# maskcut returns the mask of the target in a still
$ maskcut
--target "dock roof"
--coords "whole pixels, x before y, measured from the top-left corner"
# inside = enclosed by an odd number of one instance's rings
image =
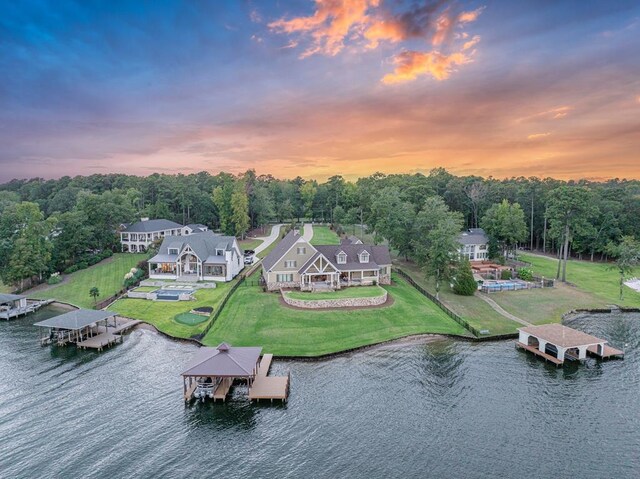
[[[208,347],[203,347],[199,349],[195,356],[182,374],[182,376],[221,377],[250,377],[254,376],[258,361],[262,352],[262,347],[233,347],[225,343],[221,343],[218,347],[214,348]]]
[[[544,324],[546,325],[532,326],[519,328],[519,330],[555,345],[564,348],[570,348],[597,344],[606,343],[607,341],[588,334],[581,331],[558,324]]]
[[[35,324],[35,326],[71,330],[78,330],[88,326],[98,321],[102,321],[117,316],[114,312],[98,310],[77,309],[58,316],[53,317]]]
[[[27,296],[20,295],[10,294],[0,294],[0,303],[16,301],[22,299],[23,299]]]

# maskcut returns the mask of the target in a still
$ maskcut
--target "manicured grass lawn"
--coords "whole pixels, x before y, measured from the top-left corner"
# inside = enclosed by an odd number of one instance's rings
[[[449,308],[479,330],[489,330],[490,335],[499,335],[513,333],[522,325],[500,315],[478,296],[463,296],[457,295],[453,292],[448,284],[441,285],[440,300],[446,304]],[[399,260],[395,260],[396,265],[408,274],[421,286],[431,293],[435,295],[435,283],[431,280],[427,280],[424,274],[415,263]],[[496,299],[495,294],[490,297]],[[505,307],[510,313],[511,310]]]
[[[313,236],[310,242],[313,245],[335,245],[340,244],[340,240],[337,234],[333,231],[327,226],[319,226],[313,225]]]
[[[206,321],[196,325],[181,324],[175,320],[176,315],[187,313],[197,307],[209,306],[215,308],[234,282],[218,283],[216,288],[196,290],[193,294],[196,301],[155,301],[140,299],[123,298],[110,305],[108,309],[124,316],[145,321],[153,325],[159,330],[171,336],[182,338],[188,338],[203,331],[206,325]]]
[[[146,293],[155,291],[160,288],[157,287],[145,286],[140,286],[136,288],[132,291],[143,293]]]
[[[611,265],[586,261],[570,260],[567,265],[567,281],[576,285],[578,289],[590,294],[599,300],[601,306],[608,304],[617,304],[622,306],[635,307],[640,306],[640,294],[625,286],[623,300],[619,300],[619,276],[616,270],[611,269]],[[523,254],[520,259],[532,263],[535,274],[555,279],[557,268],[557,260],[547,257]]]
[[[62,283],[31,293],[27,293],[29,297],[45,299],[51,298],[85,308],[93,308],[94,300],[89,294],[89,290],[94,286],[99,289],[100,295],[97,299],[98,302],[112,296],[123,288],[124,275],[140,261],[147,258],[146,254],[115,253],[112,257],[86,269],[65,276]]]
[[[384,290],[379,286],[364,286],[360,287],[350,287],[335,291],[323,292],[311,292],[291,291],[286,293],[291,299],[306,300],[340,299],[345,298],[365,298],[378,297],[384,295]]]
[[[8,293],[12,290],[11,289],[9,286],[5,285],[0,281],[0,293]]]
[[[394,276],[394,284],[384,287],[395,300],[393,304],[383,308],[340,311],[303,311],[289,308],[281,304],[278,294],[263,292],[259,286],[239,286],[216,322],[204,339],[206,345],[216,345],[223,341],[238,346],[262,346],[265,352],[283,356],[315,356],[333,353],[415,334],[432,333],[466,335],[467,331],[442,312],[439,308],[402,279]]]
[[[242,250],[253,250],[263,242],[262,240],[254,239],[244,239],[246,240],[238,241],[239,245]]]

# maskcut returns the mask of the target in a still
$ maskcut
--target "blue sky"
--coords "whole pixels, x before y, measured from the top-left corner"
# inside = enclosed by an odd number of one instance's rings
[[[498,176],[527,175],[566,177],[640,177],[640,4],[636,2],[384,1],[380,0],[267,2],[207,1],[101,1],[2,1],[0,15],[0,181],[21,177],[120,172],[134,173],[255,170],[285,177],[300,175],[321,178],[340,173],[350,178],[375,172],[413,172],[444,166],[454,172]]]

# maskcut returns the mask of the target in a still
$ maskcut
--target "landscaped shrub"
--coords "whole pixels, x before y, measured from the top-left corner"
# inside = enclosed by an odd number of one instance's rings
[[[63,271],[65,275],[66,274],[70,274],[75,272],[79,270],[79,268],[77,264],[75,264],[70,266]]]
[[[508,280],[512,279],[512,272],[509,270],[502,270],[500,275],[502,280]]]
[[[533,273],[532,269],[523,267],[518,270],[518,274],[519,278],[525,281],[533,281]]]
[[[145,275],[145,270],[138,268],[132,268],[124,277],[123,283],[126,290],[127,289],[139,283],[139,282]]]
[[[464,261],[458,266],[455,277],[453,281],[453,290],[455,294],[467,296],[473,296],[477,288],[477,284],[473,276],[472,270],[469,261]]]
[[[48,277],[47,284],[52,285],[59,284],[62,280],[59,272],[55,272],[57,273],[53,273],[49,278]]]
[[[87,262],[83,261],[76,264],[78,270],[86,269],[89,266]]]

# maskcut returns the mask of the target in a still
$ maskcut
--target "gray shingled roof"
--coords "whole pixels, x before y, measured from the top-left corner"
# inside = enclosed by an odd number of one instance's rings
[[[152,232],[168,230],[173,229],[179,229],[183,227],[182,225],[166,219],[155,219],[151,220],[141,221],[132,224],[126,227],[122,232],[133,233],[148,233]]]
[[[186,226],[193,230],[200,230],[204,231],[208,229],[209,228],[205,225],[199,224],[188,224]]]
[[[340,271],[357,270],[366,270],[392,264],[388,247],[375,245],[353,244],[342,244],[340,245],[319,245],[315,248],[321,253]],[[370,255],[370,259],[368,263],[359,263],[359,254],[363,251],[367,251]],[[338,264],[336,256],[342,250],[347,256],[347,264]]]
[[[263,260],[263,268],[268,271],[278,262],[301,237],[300,233],[296,230],[291,230],[274,248]]]
[[[460,244],[467,245],[484,244],[488,243],[489,239],[485,232],[482,228],[472,228],[463,232],[458,236],[458,240]]]
[[[216,250],[232,251],[235,237],[219,235],[211,231],[207,231],[184,236],[165,236],[157,254],[147,262],[172,262],[176,260],[179,255],[170,255],[168,251],[170,247],[177,248],[181,254],[188,245],[201,261],[209,263],[225,263],[224,256],[216,254]]]
[[[217,348],[203,347],[199,349],[194,358],[190,361],[182,375],[187,376],[241,377],[248,377],[253,375],[262,351],[262,347],[232,347],[225,343],[221,343]]]
[[[10,294],[0,294],[0,303],[11,302],[19,300],[25,298],[26,296]]]
[[[102,321],[109,318],[116,316],[114,312],[98,310],[77,309],[55,317],[36,323],[35,326],[53,328],[72,330],[77,330],[88,326],[98,321]]]
[[[353,235],[349,235],[341,240],[341,244],[361,244],[363,243],[357,236]]]

